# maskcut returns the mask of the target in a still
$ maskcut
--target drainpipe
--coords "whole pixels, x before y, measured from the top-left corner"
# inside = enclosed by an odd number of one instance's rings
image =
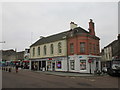
[[[67,50],[67,72],[69,72],[69,63],[68,50],[68,38],[66,34],[66,44],[67,48],[66,46]]]

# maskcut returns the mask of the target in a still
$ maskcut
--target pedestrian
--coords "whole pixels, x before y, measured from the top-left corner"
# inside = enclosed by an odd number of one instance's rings
[[[15,69],[16,67],[16,73],[18,73],[18,67],[19,67],[17,63]]]

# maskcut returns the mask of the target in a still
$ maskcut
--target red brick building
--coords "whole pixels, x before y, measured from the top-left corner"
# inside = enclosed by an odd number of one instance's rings
[[[91,18],[89,24],[89,31],[87,31],[84,29],[80,27],[78,27],[76,26],[78,25],[73,22],[70,23],[71,27],[71,29],[68,34],[67,45],[68,49],[69,63],[69,71],[81,72],[88,73],[95,73],[93,72],[97,69],[100,69],[100,62],[99,58],[100,58],[99,42],[100,38],[95,35],[94,23]]]

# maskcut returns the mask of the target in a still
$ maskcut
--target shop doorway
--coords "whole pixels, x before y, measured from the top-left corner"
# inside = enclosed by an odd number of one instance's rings
[[[52,63],[52,71],[55,71],[55,63]]]
[[[39,70],[42,70],[41,67],[42,69],[41,65],[41,61],[39,61]]]
[[[43,67],[46,71],[46,61],[42,61],[42,69]]]

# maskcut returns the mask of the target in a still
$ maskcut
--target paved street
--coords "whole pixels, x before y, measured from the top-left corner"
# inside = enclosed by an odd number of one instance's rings
[[[2,84],[3,88],[118,88],[118,79],[117,77],[105,76],[97,76],[93,77],[93,76],[80,77],[76,77],[72,76],[74,77],[64,76],[59,76],[47,74],[43,72],[36,72],[28,70],[19,70],[18,74],[17,72],[16,74],[15,71],[12,71],[11,73],[3,71],[3,76],[2,74],[3,79],[3,83]]]

